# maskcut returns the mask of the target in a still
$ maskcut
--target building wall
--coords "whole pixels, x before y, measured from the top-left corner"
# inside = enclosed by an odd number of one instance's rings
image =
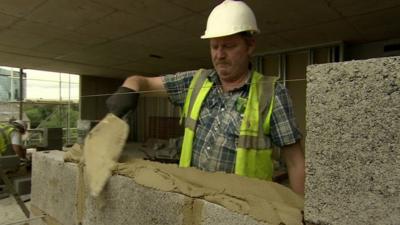
[[[176,137],[177,134],[183,133],[183,129],[179,125],[180,112],[178,107],[173,106],[169,101],[167,96],[158,95],[160,96],[142,96],[139,101],[136,115],[137,121],[136,132],[137,130],[137,140],[141,141],[145,141],[149,138],[171,137],[172,138]]]
[[[286,81],[287,79],[286,86],[289,91],[294,107],[294,111],[298,125],[301,131],[304,136],[306,135],[305,122],[305,107],[306,85],[305,76],[306,72],[306,68],[309,63],[308,60],[308,51],[301,51],[297,52],[286,54]],[[302,141],[303,145],[304,148],[304,141]]]
[[[304,138],[300,141],[304,149],[304,141],[306,134],[306,122],[305,118],[306,96],[306,67],[311,64],[315,64],[331,62],[339,59],[337,50],[340,46],[338,44],[331,46],[323,46],[312,48],[306,48],[298,50],[269,54],[262,56],[264,60],[263,67],[263,74],[269,76],[280,76],[280,81],[288,90],[292,100],[294,112],[298,126]]]
[[[399,56],[400,54],[400,39],[391,39],[393,40],[389,40],[373,42],[362,44],[354,45],[350,44],[346,45],[345,52],[346,52],[345,56],[345,60],[356,60],[373,58],[393,56]]]
[[[123,83],[122,79],[105,78],[99,77],[87,76],[81,75],[80,86],[80,114],[82,120],[100,120],[106,115],[108,111],[105,102],[108,97],[117,90],[118,87]]]
[[[170,126],[171,120],[178,121],[179,115],[179,109],[170,104],[166,95],[152,94],[154,95],[145,94],[141,94],[136,112],[128,115],[126,119],[131,128],[130,131],[129,140],[134,141],[145,141],[149,138],[166,137],[173,137],[180,133],[179,129],[181,129],[177,121],[175,126]],[[108,112],[105,102],[108,97],[117,90],[118,87],[123,83],[123,79],[117,79],[88,76],[81,76],[80,89],[81,96],[80,100],[81,106],[81,120],[90,120],[94,121],[101,120]],[[171,135],[164,133],[166,132],[170,133]]]

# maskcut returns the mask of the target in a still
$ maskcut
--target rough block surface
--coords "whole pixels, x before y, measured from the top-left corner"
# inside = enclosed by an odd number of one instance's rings
[[[307,70],[307,112],[306,116],[307,126],[306,149],[306,187],[305,218],[308,223],[330,225],[338,224],[367,225],[384,224],[391,225],[400,224],[400,105],[400,57],[393,57],[309,66]]]
[[[248,216],[247,216],[232,212],[225,208],[216,204],[211,203],[203,200],[198,200],[196,201],[201,201],[203,205],[202,208],[201,219],[201,223],[198,225],[245,225],[261,225],[266,223],[259,222]]]
[[[97,198],[87,196],[86,200],[83,224],[92,225],[128,224],[143,225],[178,225],[182,224],[183,218],[183,210],[185,206],[185,197],[179,194],[164,192],[142,186],[135,183],[132,179],[122,176],[112,176],[105,188]]]
[[[76,201],[77,181],[78,167],[72,163],[64,163],[63,156],[64,153],[60,151],[51,151],[47,152],[38,152],[33,154],[32,175],[31,200],[31,205],[38,208],[57,220],[62,222],[63,225],[72,225],[76,224],[77,213],[75,205]]]
[[[15,190],[19,195],[23,195],[30,194],[31,190],[31,177],[29,176],[27,177],[18,177],[14,179],[13,180]]]
[[[237,225],[241,224],[256,225],[265,225],[265,223],[258,222],[250,217],[236,213],[218,205],[202,200],[191,198],[181,194],[161,191],[139,185],[130,178],[118,175],[112,176],[101,193],[98,197],[91,197],[83,180],[81,171],[76,163],[63,163],[63,152],[57,151],[35,153],[33,160],[32,181],[32,195],[31,206],[34,216],[46,214],[46,218],[42,220],[37,220],[31,223],[39,225],[45,224],[60,225],[116,225],[123,224],[146,225],[209,225],[213,224],[222,225]]]

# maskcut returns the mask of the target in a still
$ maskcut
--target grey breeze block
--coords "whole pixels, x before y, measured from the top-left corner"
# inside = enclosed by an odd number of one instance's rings
[[[59,151],[34,153],[32,180],[32,198],[31,205],[38,216],[41,212],[46,214],[46,218],[43,222],[35,220],[35,225],[53,224],[62,225],[115,225],[124,224],[147,225],[190,225],[194,224],[199,225],[238,225],[242,224],[255,225],[265,225],[265,223],[259,222],[248,216],[236,213],[218,205],[199,199],[194,199],[181,194],[160,191],[137,184],[130,178],[117,175],[112,176],[100,196],[96,198],[84,194],[84,198],[80,198],[82,183],[80,171],[77,164],[63,162],[63,152]]]
[[[358,61],[354,61],[308,66],[307,71],[307,91],[306,122],[307,126],[306,149],[306,182],[305,219],[309,224],[340,225],[346,224],[359,225],[377,224],[394,225],[400,225],[400,57],[390,57]]]

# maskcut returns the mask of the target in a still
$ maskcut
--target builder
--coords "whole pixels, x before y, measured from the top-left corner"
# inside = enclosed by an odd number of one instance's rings
[[[182,72],[158,77],[146,77],[137,75],[127,78],[117,92],[106,101],[110,112],[120,117],[124,116],[128,111],[136,108],[139,93],[143,91],[162,91],[167,92],[172,103],[182,108],[185,126],[185,130],[180,161],[180,167],[187,167],[192,166],[207,171],[219,171],[268,180],[272,179],[273,168],[271,156],[272,144],[280,147],[288,168],[289,180],[292,189],[299,194],[304,194],[304,156],[299,143],[301,136],[294,119],[291,101],[286,89],[272,79],[251,70],[250,58],[255,48],[255,40],[253,35],[259,32],[254,14],[245,3],[240,1],[226,0],[213,9],[208,19],[206,30],[201,39],[209,39],[211,55],[214,69]]]
[[[22,135],[26,132],[27,126],[25,122],[21,120],[10,120],[10,122],[8,123],[1,123],[0,126],[0,156],[8,155],[12,155],[17,154],[20,158],[25,159],[26,157],[26,150],[23,146],[22,141]]]

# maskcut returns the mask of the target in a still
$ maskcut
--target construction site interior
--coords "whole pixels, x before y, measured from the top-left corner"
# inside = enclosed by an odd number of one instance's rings
[[[266,76],[277,77],[277,82],[288,90],[293,106],[293,113],[302,136],[300,143],[305,160],[305,175],[304,194],[295,193],[290,185],[288,166],[279,147],[273,146],[272,161],[273,165],[272,180],[265,180],[221,172],[209,172],[192,167],[182,168],[181,157],[190,125],[182,119],[183,108],[172,104],[168,95],[160,90],[140,91],[136,109],[119,118],[110,113],[107,101],[130,75],[156,77],[186,71],[214,68],[210,53],[210,40],[200,38],[205,31],[210,13],[223,0],[153,0],[147,1],[113,0],[5,0],[0,2],[0,124],[13,124],[17,119],[27,125],[22,141],[28,156],[25,160],[16,154],[3,154],[0,148],[0,225],[30,224],[37,225],[113,225],[126,224],[159,225],[400,225],[400,0],[297,0],[281,1],[243,0],[254,12],[260,33],[255,35],[256,48],[251,57],[251,69]],[[6,129],[0,125],[0,147],[6,142]]]

